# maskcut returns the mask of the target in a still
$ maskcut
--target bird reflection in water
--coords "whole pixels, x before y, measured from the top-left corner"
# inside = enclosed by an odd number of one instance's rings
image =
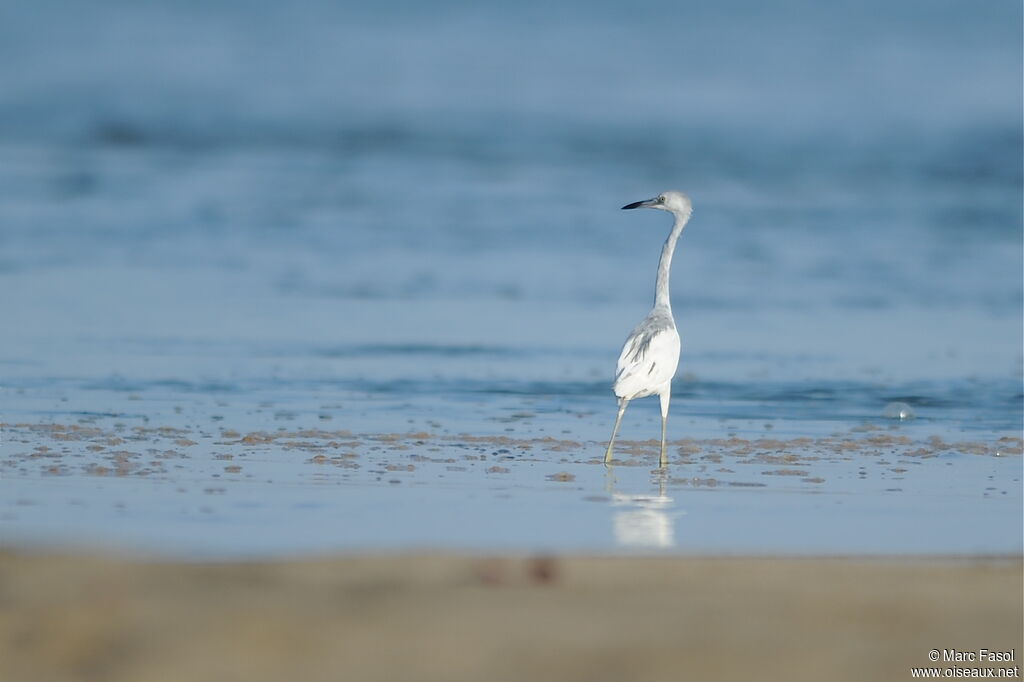
[[[656,472],[654,481],[658,487],[657,494],[631,494],[616,492],[614,472],[610,466],[607,475],[607,488],[613,508],[613,533],[616,546],[643,549],[666,549],[675,547],[675,518],[686,513],[674,508],[673,498],[666,495],[667,475],[662,471]]]

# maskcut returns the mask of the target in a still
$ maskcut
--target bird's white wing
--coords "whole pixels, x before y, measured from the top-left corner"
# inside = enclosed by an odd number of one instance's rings
[[[618,359],[614,389],[616,396],[630,400],[654,394],[664,384],[672,379],[678,366],[680,347],[680,340],[674,324],[648,318],[636,328],[627,340]]]

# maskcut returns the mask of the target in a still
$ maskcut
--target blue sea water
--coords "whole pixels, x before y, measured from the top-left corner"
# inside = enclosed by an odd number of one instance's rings
[[[672,300],[684,346],[669,429],[673,439],[822,438],[879,426],[911,439],[977,442],[994,452],[1023,428],[1021,6],[1018,2],[704,3],[468,3],[76,2],[47,0],[0,6],[0,423],[0,540],[15,543],[89,541],[187,555],[436,547],[598,550],[621,548],[622,504],[666,527],[662,515],[702,519],[697,541],[651,544],[696,552],[1021,551],[1020,457],[929,459],[917,486],[849,488],[861,465],[825,477],[815,498],[785,485],[768,497],[741,488],[708,491],[633,472],[623,494],[590,459],[608,435],[614,408],[609,385],[620,343],[650,305],[658,251],[669,226],[663,213],[618,211],[619,206],[674,187],[689,192],[696,208],[673,263]],[[514,466],[499,491],[481,477],[440,484],[421,466],[412,486],[379,486],[371,476],[343,482],[351,499],[312,486],[302,463],[276,452],[271,479],[291,484],[229,487],[219,508],[202,493],[216,446],[155,478],[117,482],[72,466],[57,475],[23,467],[35,442],[17,425],[76,424],[113,430],[166,426],[203,434],[327,428],[362,433],[564,438],[581,444],[576,459],[549,470]],[[657,406],[638,402],[627,413],[622,438],[642,441],[658,435]],[[569,467],[580,490],[552,498],[546,477]],[[861,500],[858,512],[807,513],[821,498]],[[997,480],[998,504],[985,493],[947,495],[950,485]],[[917,418],[896,425],[884,415],[893,401],[910,404]],[[753,521],[773,512],[790,532],[764,535]],[[82,504],[107,509],[119,494],[132,514],[83,513]],[[156,502],[181,487],[195,492],[180,508]],[[207,507],[220,520],[195,526],[188,512]],[[372,533],[330,525],[355,513]],[[331,510],[310,526],[309,498]],[[273,523],[243,501],[274,504]]]

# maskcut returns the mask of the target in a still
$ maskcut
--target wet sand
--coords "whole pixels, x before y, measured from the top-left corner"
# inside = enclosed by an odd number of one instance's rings
[[[603,465],[604,441],[543,435],[452,434],[441,431],[376,432],[330,428],[246,429],[234,421],[206,426],[100,418],[82,423],[1,423],[0,474],[10,485],[0,486],[0,545],[11,548],[116,549],[167,559],[237,560],[426,550],[451,552],[597,554],[613,551],[677,551],[688,555],[835,556],[1019,555],[1021,551],[1021,438],[980,432],[967,440],[920,434],[915,426],[865,424],[817,437],[779,437],[766,427],[753,438],[727,433],[721,438],[672,440],[668,468],[657,468],[659,442],[623,439],[617,446],[613,467]]]
[[[337,680],[678,680],[683,679],[906,680],[911,666],[928,666],[929,649],[1016,650],[1017,666],[1021,652],[1022,563],[1020,558],[820,559],[512,557],[423,556],[344,558],[262,563],[159,563],[85,556],[0,553],[0,679],[18,681],[102,680],[107,682]]]
[[[228,427],[210,430],[170,426],[127,426],[122,423],[106,427],[89,424],[30,423],[0,424],[10,447],[0,451],[0,471],[26,475],[150,476],[172,474],[172,463],[197,457],[222,461],[225,474],[243,474],[242,462],[249,456],[272,450],[308,454],[303,463],[343,469],[358,469],[376,458],[387,471],[414,471],[422,463],[506,462],[515,460],[602,464],[604,442],[589,442],[564,438],[466,434],[449,435],[423,431],[379,433],[355,433],[349,430],[306,429],[244,432]],[[939,435],[917,440],[883,427],[868,424],[824,437],[777,438],[773,437],[696,439],[688,438],[669,442],[672,463],[680,465],[718,465],[727,457],[735,463],[780,467],[761,475],[794,476],[806,483],[821,483],[824,479],[807,476],[807,469],[818,462],[851,461],[858,457],[883,456],[917,463],[946,454],[1004,457],[1024,454],[1024,438],[990,434],[978,439],[947,442]],[[617,440],[614,465],[650,467],[660,445],[658,440]],[[908,470],[896,466],[888,471],[902,475]],[[389,465],[399,459],[408,460],[399,466]],[[719,473],[736,473],[720,467]],[[720,480],[708,478],[713,486]],[[730,484],[730,476],[720,482]]]

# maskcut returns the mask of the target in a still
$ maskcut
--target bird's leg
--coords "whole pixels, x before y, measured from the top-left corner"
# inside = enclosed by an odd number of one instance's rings
[[[662,427],[661,446],[659,463],[659,467],[663,468],[667,466],[666,436],[667,419],[667,415],[662,415]]]
[[[667,466],[668,460],[667,461],[666,441],[667,421],[671,392],[670,386],[660,393],[661,412],[662,416],[661,447],[659,466],[663,467]]]
[[[611,461],[614,442],[617,435],[622,417],[629,401],[624,398],[619,398],[618,410],[614,426],[612,435],[607,448],[604,459],[605,464]]]

